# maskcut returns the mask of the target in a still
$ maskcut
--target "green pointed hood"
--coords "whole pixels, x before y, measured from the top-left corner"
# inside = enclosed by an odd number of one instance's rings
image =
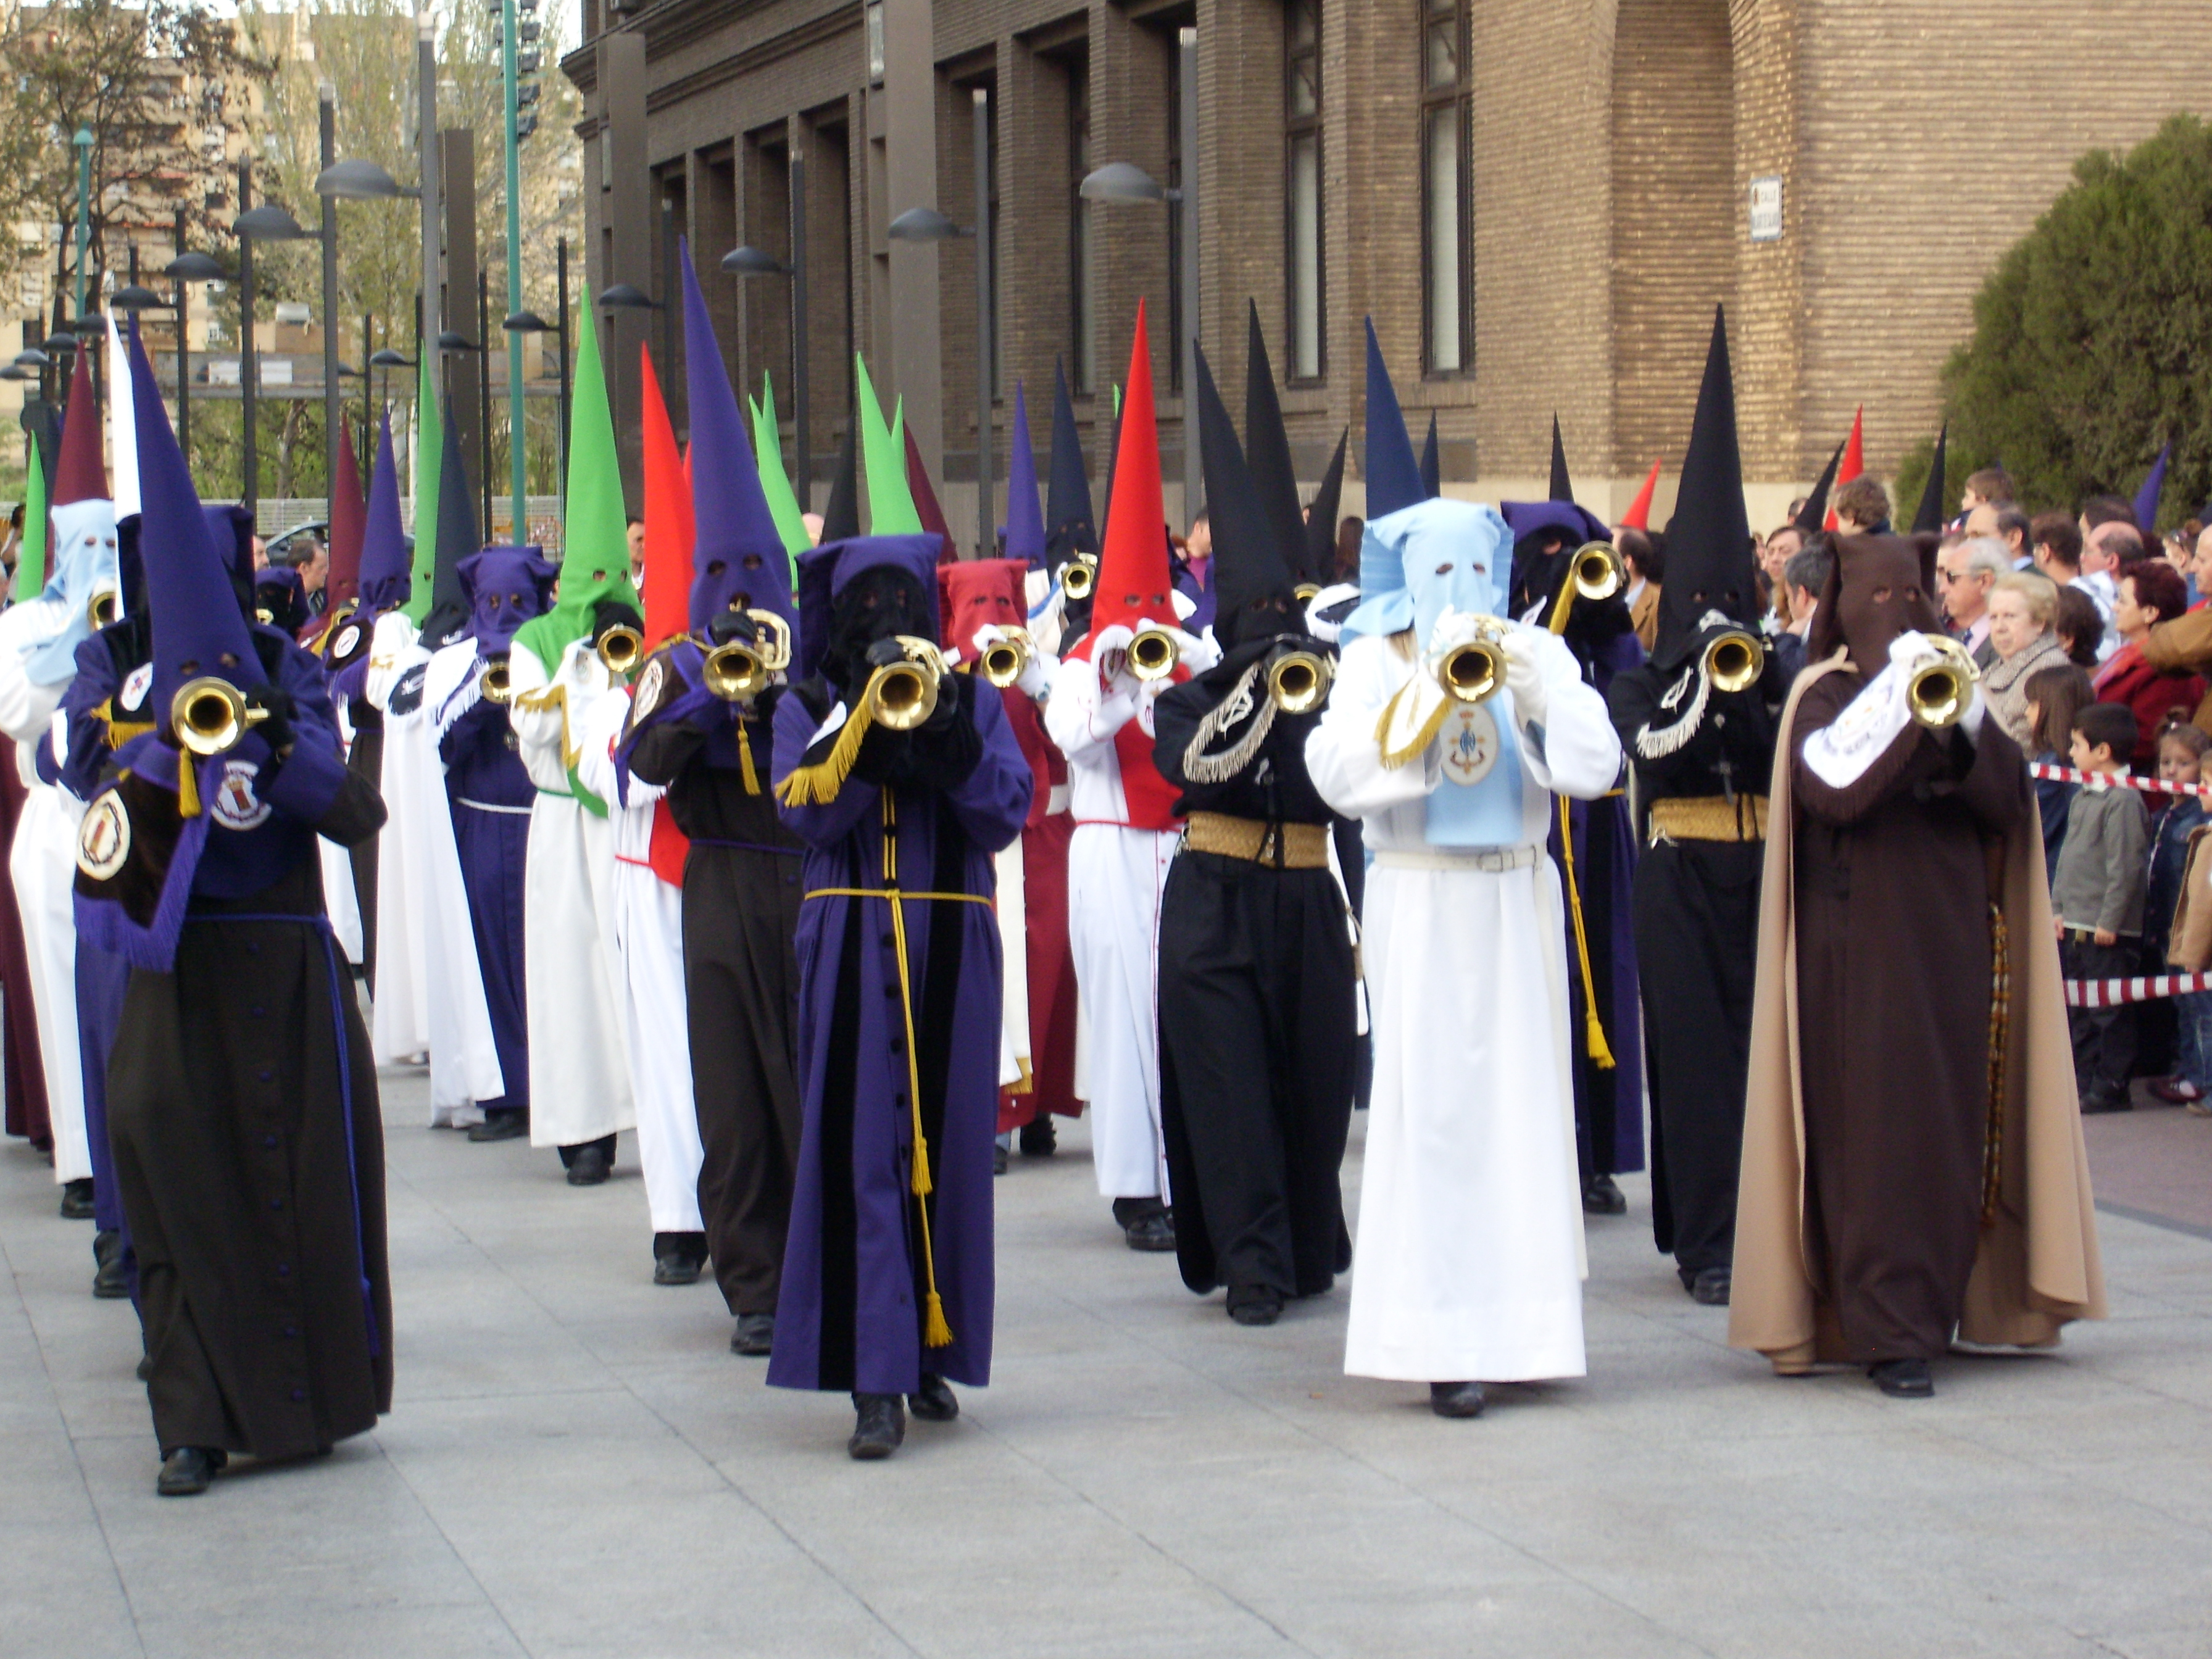
[[[856,355],[859,411],[863,446],[863,461],[870,512],[869,535],[876,537],[921,533],[924,529],[906,480],[902,398],[890,428],[886,427],[863,360]]]
[[[803,510],[782,463],[780,431],[770,380],[763,374],[762,399],[751,404],[755,432],[754,450],[762,485],[776,529],[793,560],[795,590],[797,558],[811,545],[802,516]]]
[[[439,488],[442,463],[442,428],[432,364],[432,348],[427,344],[420,355],[416,408],[413,520],[415,534],[410,594],[402,613],[419,629],[433,602],[436,562],[436,530],[439,516]]]
[[[19,600],[37,598],[45,587],[48,533],[48,497],[46,472],[37,436],[29,434],[27,479],[24,503],[24,521],[15,589]]]
[[[591,632],[594,609],[603,599],[619,599],[641,611],[643,607],[629,575],[626,520],[612,419],[599,353],[595,321],[587,283],[580,296],[559,595],[554,608],[523,625],[514,642],[534,651],[550,674],[556,671],[566,647]]]

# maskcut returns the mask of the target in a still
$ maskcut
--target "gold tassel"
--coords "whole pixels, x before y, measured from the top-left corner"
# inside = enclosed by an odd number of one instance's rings
[[[1440,699],[1434,711],[1405,747],[1393,751],[1389,746],[1390,728],[1399,701],[1413,691],[1417,682],[1410,678],[1389,700],[1378,720],[1376,733],[1381,764],[1388,769],[1401,769],[1423,754],[1438,733],[1450,710],[1449,702]]]
[[[202,809],[197,785],[194,756],[188,752],[180,752],[179,757],[178,802],[180,817],[188,819],[199,815]]]
[[[1570,809],[1567,798],[1560,796],[1559,799],[1564,871],[1579,963],[1586,999],[1586,1054],[1600,1069],[1613,1070],[1616,1063],[1608,1046],[1595,1006],[1595,990],[1582,904],[1574,866]]]
[[[945,1318],[940,1295],[933,1289],[926,1296],[926,1315],[923,1340],[927,1347],[939,1348],[951,1346],[954,1340],[953,1334]]]
[[[893,885],[889,892],[904,1031],[913,1142],[910,1188],[917,1200],[918,1228],[923,1248],[926,1284],[924,1340],[927,1347],[945,1347],[954,1341],[936,1284],[929,1195],[933,1189],[921,1110],[918,1051],[914,1024],[910,961],[903,919],[903,897]],[[896,882],[896,808],[893,793],[886,789],[882,797],[884,876],[888,883]],[[864,713],[872,705],[872,687],[861,699]]]
[[[863,693],[828,757],[817,764],[795,768],[776,791],[779,800],[787,806],[829,804],[836,799],[857,758],[858,751],[874,718],[875,702],[872,682]]]
[[[761,793],[751,751],[745,720],[741,717],[737,722],[738,744],[740,750],[741,769],[745,793],[750,796],[757,796]]]

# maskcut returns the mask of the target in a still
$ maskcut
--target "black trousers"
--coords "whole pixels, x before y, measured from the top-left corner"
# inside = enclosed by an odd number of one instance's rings
[[[2124,1094],[2133,1073],[2137,1044],[2136,1008],[2124,1005],[2118,1007],[2069,1009],[2069,1019],[2079,1093]],[[2140,940],[2122,935],[2112,945],[2098,945],[2091,939],[2077,938],[2070,932],[2060,943],[2062,969],[2065,978],[2090,980],[2133,976],[2142,971]]]
[[[800,856],[695,844],[687,856],[683,891],[683,925],[689,1032],[696,1105],[703,1151],[698,1198],[716,1279],[732,1315],[772,1314],[775,1311],[800,1140],[802,1107],[795,1060],[799,975],[793,946],[802,893]]]
[[[1685,1274],[1731,1265],[1743,1124],[1764,843],[1690,842],[1654,846],[1638,862],[1633,883],[1634,918],[1650,1096],[1655,1237],[1659,1250],[1672,1253]]]
[[[1353,962],[1342,896],[1328,870],[1279,870],[1243,860],[1186,850],[1173,863],[1161,908],[1158,996],[1163,1124],[1182,1276],[1190,1290],[1265,1286],[1289,1297],[1326,1291],[1351,1260],[1339,1178],[1357,1077]]]

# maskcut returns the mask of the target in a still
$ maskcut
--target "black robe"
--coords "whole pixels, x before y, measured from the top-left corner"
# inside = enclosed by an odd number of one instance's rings
[[[683,944],[694,1096],[703,1156],[698,1186],[700,1207],[717,1282],[732,1316],[775,1313],[802,1126],[796,1042],[799,980],[795,948],[804,844],[783,824],[768,787],[772,701],[746,719],[757,789],[748,793],[735,744],[723,732],[685,719],[663,720],[643,728],[629,751],[629,769],[642,781],[667,786],[666,801],[677,825],[690,839],[682,887]]]
[[[1296,869],[1184,848],[1171,866],[1161,907],[1158,992],[1163,1135],[1176,1215],[1178,1267],[1191,1291],[1267,1287],[1287,1297],[1325,1291],[1352,1260],[1339,1180],[1358,1071],[1354,963],[1344,895],[1328,868]],[[1187,777],[1182,758],[1203,717],[1232,691],[1251,656],[1235,651],[1218,667],[1161,696],[1155,706],[1155,764],[1182,793],[1177,814],[1204,811],[1276,824],[1333,825],[1335,817],[1315,791],[1304,768],[1304,743],[1318,716],[1279,714],[1251,763],[1225,782],[1200,784]],[[1209,753],[1232,746],[1265,702],[1264,680],[1255,687],[1255,712],[1208,743]]]
[[[1778,698],[1788,684],[1778,665],[1744,693],[1711,695],[1701,713],[1675,714],[1661,700],[1683,677],[1645,665],[1619,675],[1609,690],[1609,709],[1632,768],[1637,824],[1645,843],[1633,871],[1633,912],[1650,1098],[1654,1233],[1659,1251],[1673,1254],[1684,1277],[1732,1263],[1765,841],[1662,840],[1651,845],[1647,820],[1652,802],[1662,799],[1764,795],[1771,769]],[[1669,754],[1646,755],[1648,732],[1674,742],[1686,722],[1694,731]]]

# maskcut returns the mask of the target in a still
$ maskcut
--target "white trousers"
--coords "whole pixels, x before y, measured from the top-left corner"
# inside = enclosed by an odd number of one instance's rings
[[[1158,908],[1178,839],[1174,834],[1088,823],[1075,829],[1068,856],[1069,934],[1083,1015],[1083,1079],[1091,1111],[1093,1153],[1099,1193],[1109,1197],[1170,1196],[1161,1131],[1157,1005]]]
[[[614,949],[611,826],[574,798],[540,791],[531,816],[526,875],[525,963],[532,1146],[543,1147],[580,1145],[635,1127],[635,1116]]]
[[[625,1030],[632,1070],[638,1149],[654,1232],[702,1232],[696,1187],[703,1159],[688,1047],[687,998],[683,952],[682,890],[659,879],[649,867],[618,859],[612,872],[616,944],[624,988]]]
[[[93,1176],[86,1116],[75,981],[76,935],[73,902],[76,834],[82,808],[56,786],[33,781],[10,848],[9,865],[22,927],[53,1139],[53,1175],[58,1184]]]

